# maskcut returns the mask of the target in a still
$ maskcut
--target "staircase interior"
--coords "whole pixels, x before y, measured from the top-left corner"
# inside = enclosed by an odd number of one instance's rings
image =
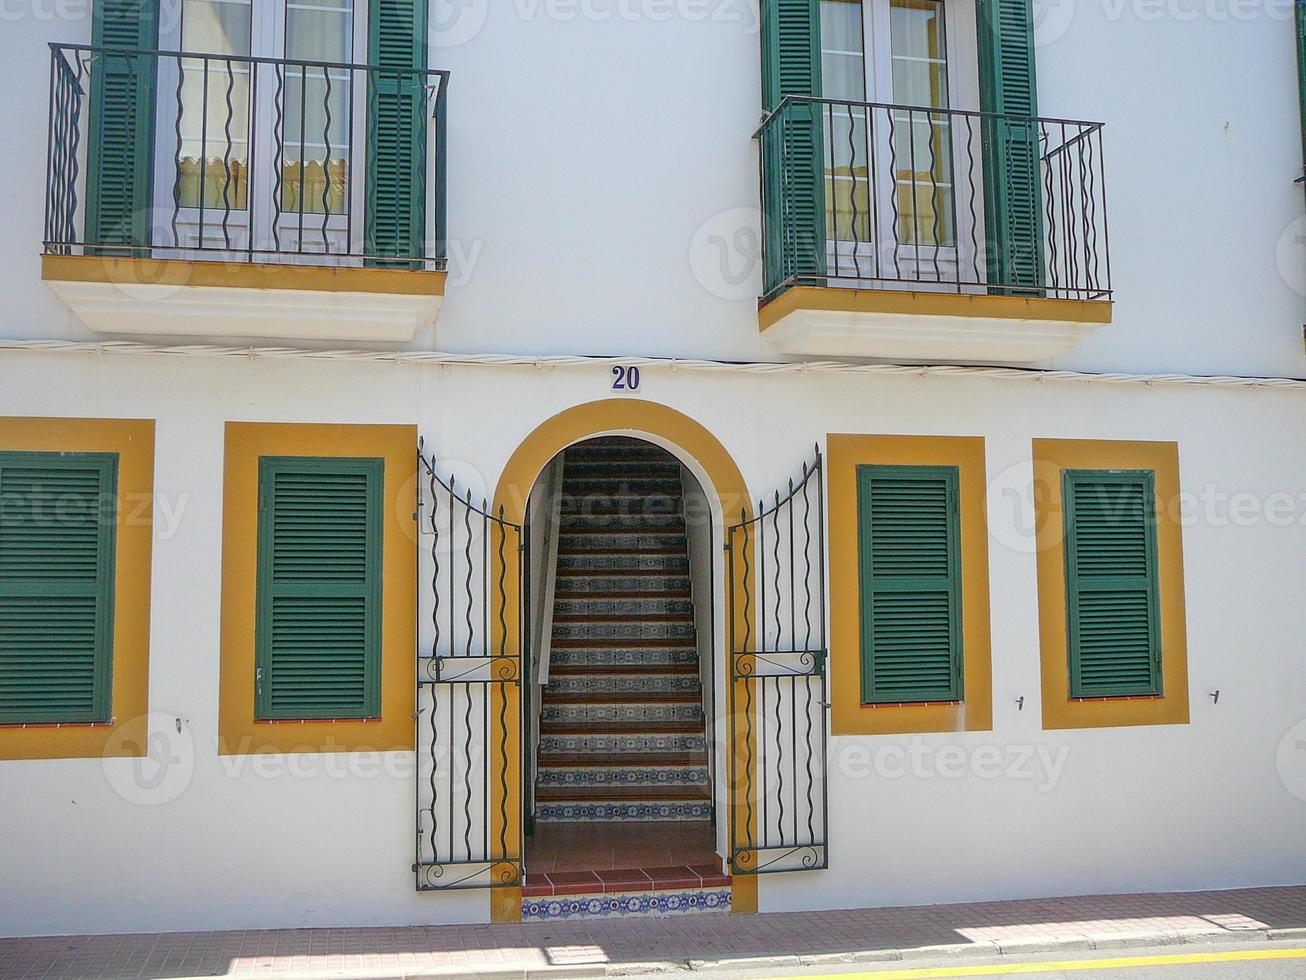
[[[537,823],[707,821],[711,818],[711,793],[680,465],[674,456],[651,444],[626,437],[605,437],[567,449],[564,460],[549,682],[542,692],[535,817]]]
[[[715,849],[710,778],[681,471],[676,457],[648,443],[620,436],[587,441],[564,451],[549,678],[542,692],[535,789],[534,831],[527,842],[527,878],[523,887],[522,914],[524,921],[678,915],[729,911],[733,902],[732,881]]]

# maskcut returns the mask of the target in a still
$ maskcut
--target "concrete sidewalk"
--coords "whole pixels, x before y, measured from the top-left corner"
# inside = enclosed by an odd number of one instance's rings
[[[812,965],[1157,946],[1184,943],[1306,941],[1306,886],[1204,892],[1082,897],[953,905],[754,915],[705,914],[692,916],[509,925],[424,926],[397,928],[283,930],[0,939],[0,978],[77,978],[81,980],[231,976],[298,978],[536,977],[590,977],[667,971],[760,968],[776,970]]]

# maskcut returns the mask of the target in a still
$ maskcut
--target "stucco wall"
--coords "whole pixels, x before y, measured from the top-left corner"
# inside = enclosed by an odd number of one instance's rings
[[[755,496],[783,485],[827,432],[958,434],[985,436],[988,474],[995,731],[911,738],[888,736],[832,739],[830,871],[763,879],[759,899],[763,910],[1144,889],[1258,885],[1301,881],[1306,874],[1304,765],[1275,758],[1282,738],[1306,716],[1306,675],[1301,662],[1300,584],[1306,577],[1306,464],[1300,454],[1304,405],[1301,392],[900,376],[716,373],[646,367],[641,397],[668,404],[704,424],[730,451]],[[412,883],[413,790],[406,756],[219,758],[216,753],[223,424],[228,420],[412,422],[476,496],[491,493],[511,452],[540,421],[572,405],[611,394],[607,368],[431,367],[271,359],[27,353],[0,358],[4,413],[158,418],[150,702],[160,732],[182,719],[183,737],[167,743],[180,760],[157,787],[140,782],[129,759],[0,763],[0,796],[11,802],[0,844],[0,934],[462,921],[488,917],[486,894],[416,895]],[[1189,726],[1042,733],[1040,727],[1036,567],[1031,545],[1030,440],[1034,437],[1175,440],[1179,446],[1183,490],[1194,495],[1194,518],[1184,529],[1191,715]],[[998,749],[1002,773],[975,772],[977,749]],[[933,752],[944,745],[961,747],[961,775],[938,774],[957,767]],[[932,759],[933,775],[911,769],[910,754]]]

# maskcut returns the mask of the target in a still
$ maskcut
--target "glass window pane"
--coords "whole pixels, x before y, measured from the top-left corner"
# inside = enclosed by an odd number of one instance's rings
[[[179,68],[182,75],[178,125],[181,133],[176,188],[180,206],[240,211],[247,209],[250,63],[227,59],[221,56],[248,57],[251,51],[252,0],[182,0],[181,48],[186,51],[218,55],[211,59],[183,59]]]
[[[282,210],[289,213],[340,214],[346,210],[350,151],[351,73],[345,70],[293,66],[287,70],[283,127]],[[354,10],[352,0],[305,0],[286,5],[286,57],[293,60],[352,63]]]
[[[822,0],[820,7],[822,56],[822,95],[828,98],[864,101],[866,90],[863,33],[863,8],[860,0]]]
[[[943,4],[937,0],[890,0],[890,28],[893,83],[893,100],[896,104],[941,107],[948,106],[946,45]]]

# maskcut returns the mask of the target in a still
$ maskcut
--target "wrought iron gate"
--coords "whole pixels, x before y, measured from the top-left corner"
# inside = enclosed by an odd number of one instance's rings
[[[789,480],[787,493],[776,492],[771,501],[760,500],[754,517],[741,512],[739,523],[727,528],[730,665],[730,782],[734,792],[731,855],[733,873],[750,874],[826,868],[828,825],[826,782],[827,647],[825,613],[824,495],[822,457],[818,446],[814,463],[804,465],[799,481]]]
[[[502,506],[493,514],[487,501],[474,502],[470,489],[460,488],[454,476],[446,483],[437,473],[435,456],[427,458],[419,441],[419,528],[430,544],[422,549],[421,589],[429,589],[430,619],[418,648],[416,722],[417,729],[415,874],[417,890],[512,886],[521,880],[520,821],[516,810],[519,701],[523,639],[522,569],[526,566],[524,528],[505,519]]]

